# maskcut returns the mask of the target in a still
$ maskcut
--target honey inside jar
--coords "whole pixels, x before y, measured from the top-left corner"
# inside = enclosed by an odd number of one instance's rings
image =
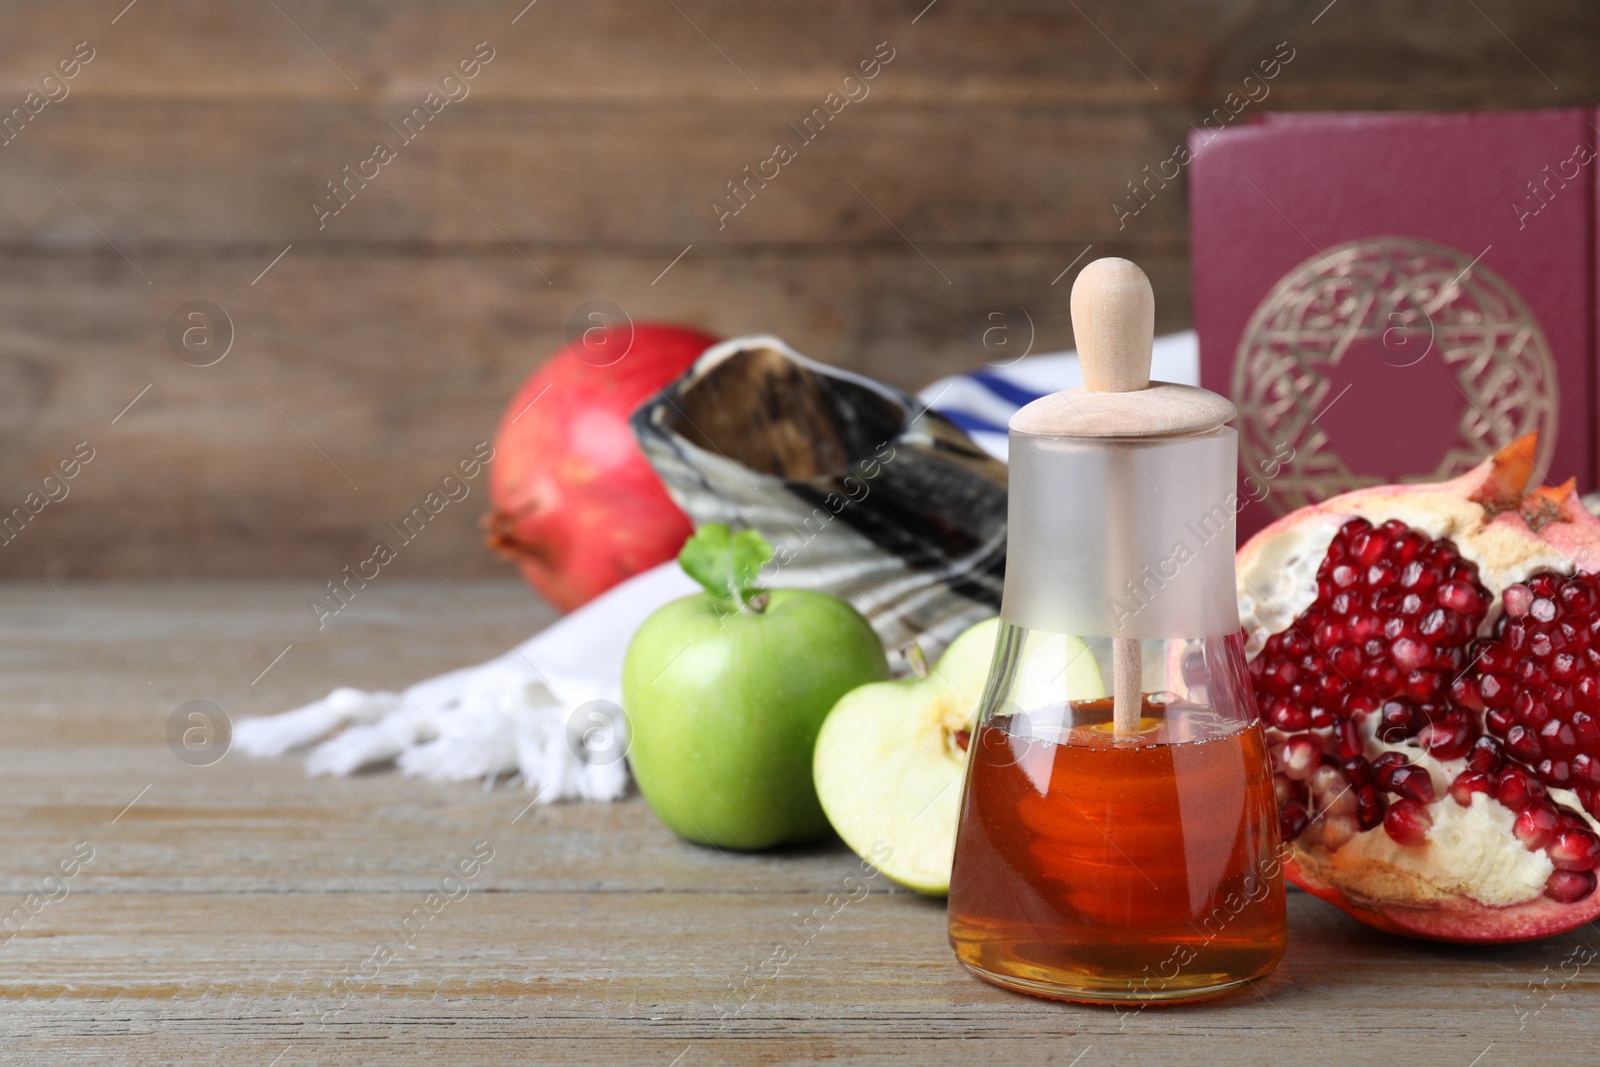
[[[1118,739],[1112,732],[1110,699],[1027,714],[996,716],[983,723],[972,738],[969,775],[949,897],[950,941],[960,961],[987,980],[1032,994],[1096,1002],[1186,1000],[1218,995],[1275,969],[1285,950],[1284,892],[1273,790],[1262,730],[1193,705],[1144,703],[1138,735]]]

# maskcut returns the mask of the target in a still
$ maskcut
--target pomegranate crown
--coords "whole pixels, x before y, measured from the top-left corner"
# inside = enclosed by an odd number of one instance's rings
[[[1486,508],[1486,521],[1503,512],[1516,511],[1536,533],[1551,522],[1568,521],[1567,506],[1574,498],[1575,478],[1556,486],[1539,486],[1530,490],[1528,486],[1535,472],[1538,432],[1533,431],[1514,440],[1500,449],[1492,458],[1483,485],[1470,499]]]

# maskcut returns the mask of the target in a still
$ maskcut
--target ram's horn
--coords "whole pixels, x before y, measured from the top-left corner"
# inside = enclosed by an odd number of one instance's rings
[[[864,613],[899,663],[913,642],[931,659],[968,625],[997,613],[1002,590],[1006,541],[1006,466],[979,449],[961,430],[910,394],[803,357],[774,337],[732,339],[707,350],[687,373],[635,412],[632,425],[645,453],[675,499],[697,526],[715,522],[758,529],[777,549],[762,582],[771,586],[823,590],[843,597]]]

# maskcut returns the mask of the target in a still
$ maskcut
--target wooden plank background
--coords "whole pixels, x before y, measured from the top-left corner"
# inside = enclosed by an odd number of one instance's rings
[[[1260,108],[1507,108],[1593,103],[1600,98],[1600,9],[1582,0],[1481,0],[1465,5],[1385,0],[899,1],[894,3],[599,0],[407,0],[339,3],[14,0],[0,10],[0,115],[9,112],[81,40],[95,57],[0,153],[0,510],[10,510],[80,440],[96,447],[95,462],[0,555],[0,577],[298,576],[316,585],[368,552],[375,536],[489,432],[518,381],[564,339],[568,316],[588,299],[610,299],[638,319],[682,319],[721,333],[776,332],[807,353],[907,386],[980,363],[992,312],[1005,314],[1020,345],[1027,309],[1036,352],[1070,345],[1065,268],[1086,249],[1138,259],[1155,281],[1161,330],[1189,324],[1185,193],[1174,185],[1120,231],[1112,203],[1285,40],[1295,51]],[[481,41],[495,50],[463,101],[451,104],[320,232],[310,202]],[[863,100],[851,104],[722,230],[710,204],[883,41],[895,52]],[[482,486],[404,554],[404,573],[480,576],[506,572],[479,544]],[[199,369],[176,360],[163,339],[168,316],[187,299],[212,299],[231,314],[237,341],[223,363]]]

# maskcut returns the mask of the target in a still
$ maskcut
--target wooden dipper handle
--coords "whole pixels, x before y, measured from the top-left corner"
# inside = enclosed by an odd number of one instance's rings
[[[1133,392],[1149,387],[1154,321],[1154,297],[1148,278],[1137,265],[1123,258],[1099,258],[1086,266],[1075,281],[1071,294],[1071,316],[1082,373],[1087,389],[1096,392]]]
[[[1149,388],[1154,320],[1153,292],[1146,274],[1136,264],[1121,258],[1102,258],[1089,263],[1077,277],[1071,293],[1071,313],[1080,365],[1087,389],[1093,392],[1136,392]],[[1141,642],[1139,638],[1113,638],[1113,729],[1119,738],[1138,734],[1143,707]],[[1132,481],[1137,472],[1122,469],[1122,477],[1111,481],[1106,515],[1114,530],[1110,542],[1113,551],[1133,552],[1138,541],[1134,528],[1138,520]],[[1116,573],[1125,573],[1137,568],[1118,565]],[[1123,433],[1135,428],[1126,422],[1120,427]],[[1137,414],[1128,421],[1138,422]]]

